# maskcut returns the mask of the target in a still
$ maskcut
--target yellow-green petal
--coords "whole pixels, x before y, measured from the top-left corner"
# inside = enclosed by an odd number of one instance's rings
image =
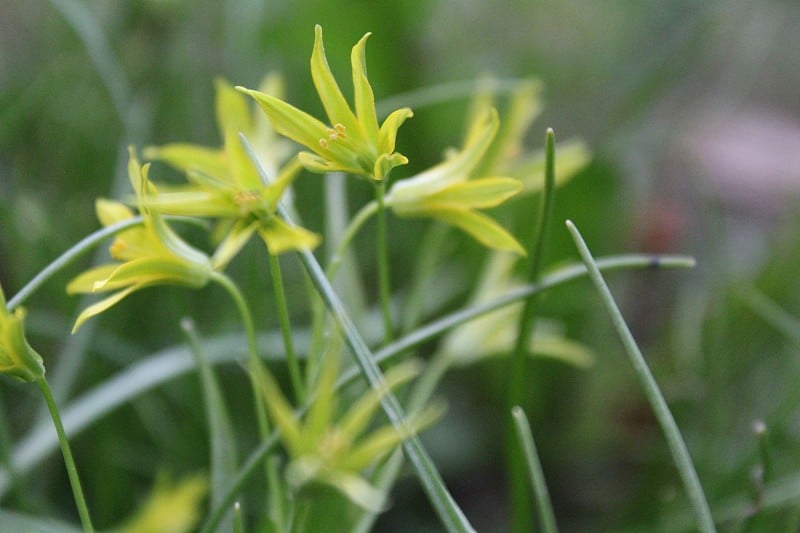
[[[218,271],[223,270],[245,245],[249,240],[255,231],[258,225],[258,221],[249,222],[242,220],[238,220],[228,232],[223,240],[217,248],[211,259],[211,264],[214,269]]]
[[[240,92],[236,91],[232,85],[222,78],[215,79],[215,108],[217,121],[219,130],[224,135],[230,132],[237,134],[240,132],[247,134],[252,130],[252,121],[248,104],[246,99]]]
[[[276,427],[281,430],[281,439],[289,451],[295,456],[299,454],[303,448],[303,442],[301,436],[301,428],[299,423],[294,414],[293,410],[281,391],[278,385],[270,375],[262,370],[262,371],[255,374],[257,380],[263,394],[265,403],[268,410]]]
[[[73,278],[67,285],[66,290],[68,294],[87,293],[95,292],[95,282],[102,280],[107,280],[119,266],[119,264],[108,264],[99,266],[86,271]]]
[[[394,111],[385,119],[379,130],[377,143],[378,149],[378,153],[391,153],[395,150],[397,132],[404,122],[409,118],[413,117],[413,111],[409,108],[402,108]]]
[[[324,153],[324,149],[320,144],[320,140],[325,140],[329,134],[329,128],[323,123],[314,117],[283,101],[270,95],[238,86],[237,90],[249,95],[254,99],[270,120],[275,131],[317,152]]]
[[[187,143],[172,143],[158,147],[148,147],[143,150],[143,157],[149,160],[156,160],[164,162],[180,171],[187,172],[191,170],[197,171],[220,180],[227,181],[228,167],[224,152],[220,150]]]
[[[143,285],[132,285],[123,290],[117,292],[89,306],[81,312],[77,318],[73,327],[72,331],[73,335],[85,321],[105,311],[126,297],[133,292],[143,287]]]
[[[348,130],[348,134],[364,136],[359,130],[361,129],[356,117],[351,110],[334,77],[328,64],[324,49],[321,25],[315,25],[315,41],[310,63],[313,82],[332,126],[338,123],[342,124]]]
[[[100,198],[95,201],[95,210],[98,218],[102,225],[106,227],[131,218],[135,215],[127,206],[117,201]]]
[[[426,209],[451,208],[457,209],[472,208],[486,208],[495,207],[522,190],[522,183],[514,178],[488,178],[453,184],[425,198]]]
[[[321,238],[314,233],[297,226],[290,226],[276,217],[272,217],[266,224],[262,224],[259,228],[259,233],[267,246],[270,253],[274,255],[278,255],[289,250],[310,250],[317,246]]]
[[[427,212],[427,216],[436,218],[461,229],[486,246],[494,249],[510,251],[525,256],[526,252],[516,239],[496,222],[487,216],[475,211],[460,209],[438,209]]]
[[[353,48],[351,54],[351,63],[354,91],[355,108],[357,119],[362,126],[366,138],[371,145],[379,145],[378,138],[378,124],[373,91],[368,80],[365,53],[366,42],[371,34],[367,32]]]

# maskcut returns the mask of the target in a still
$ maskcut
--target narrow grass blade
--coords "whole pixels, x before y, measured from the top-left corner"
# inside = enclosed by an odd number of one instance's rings
[[[776,303],[761,292],[753,288],[745,292],[742,296],[746,304],[761,318],[769,325],[792,341],[800,347],[800,321],[782,308]]]
[[[211,502],[212,507],[220,504],[225,490],[229,487],[237,469],[237,455],[233,427],[227,407],[218,382],[193,323],[190,319],[186,318],[181,321],[181,327],[185,334],[199,373],[209,431],[210,445],[210,462]]]
[[[511,413],[517,436],[523,452],[535,498],[536,507],[538,511],[540,528],[545,533],[557,533],[558,529],[541,465],[539,460],[531,430],[525,412],[518,406],[514,406]]]
[[[298,251],[298,255],[314,285],[343,333],[347,344],[356,358],[359,367],[364,377],[372,388],[378,390],[385,390],[385,379],[366,343],[348,315],[319,263],[310,251]],[[403,442],[402,447],[415,470],[430,501],[446,529],[453,532],[468,532],[475,531],[448,491],[441,476],[418,437],[413,436]],[[381,404],[390,422],[401,431],[408,434],[414,434],[407,426],[405,415],[398,400],[390,391],[381,396]],[[263,179],[268,179],[246,140],[242,135],[242,141]],[[285,208],[278,204],[278,214],[290,225],[294,225]]]
[[[587,268],[589,276],[600,296],[610,316],[638,378],[642,385],[646,396],[663,431],[686,491],[695,513],[696,523],[700,531],[707,533],[716,531],[713,519],[701,485],[681,433],[657,384],[612,295],[579,231],[571,221],[567,221],[566,225]]]
[[[555,137],[552,129],[547,129],[545,143],[545,184],[540,203],[538,225],[529,249],[528,282],[535,283],[538,279],[545,247],[553,215],[555,192]],[[527,355],[535,319],[537,300],[531,295],[525,302],[520,318],[516,342],[508,366],[508,385],[506,406],[510,410],[522,403]],[[522,471],[522,451],[516,445],[513,432],[509,427],[507,439],[507,473],[510,484],[512,525],[512,530],[519,533],[532,529],[532,517],[530,511],[530,488],[524,478],[517,474]]]

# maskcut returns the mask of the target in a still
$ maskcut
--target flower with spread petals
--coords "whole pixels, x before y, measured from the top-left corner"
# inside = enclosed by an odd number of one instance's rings
[[[44,376],[45,372],[42,358],[27,342],[24,331],[24,323],[25,311],[19,307],[13,313],[8,311],[5,296],[0,286],[0,374],[5,374],[26,382],[32,382]]]
[[[323,363],[313,394],[314,400],[302,422],[295,417],[293,410],[271,375],[264,373],[259,376],[268,411],[280,433],[280,437],[289,455],[286,476],[291,487],[299,492],[306,488],[321,486],[333,488],[357,506],[374,511],[381,511],[385,505],[385,494],[367,481],[362,474],[365,469],[387,455],[414,433],[431,424],[442,414],[441,405],[435,404],[409,417],[406,432],[389,425],[366,432],[383,396],[391,390],[414,378],[419,372],[419,364],[412,360],[393,367],[386,374],[385,388],[381,390],[368,390],[337,418],[337,402],[336,385],[340,358],[329,353]]]
[[[310,64],[313,81],[329,120],[327,124],[269,94],[240,87],[238,89],[254,98],[269,118],[277,132],[305,146],[314,153],[302,152],[298,155],[302,163],[309,171],[322,173],[336,171],[342,171],[366,177],[376,181],[385,180],[392,168],[408,163],[407,157],[394,151],[397,132],[405,120],[414,114],[409,108],[401,108],[391,113],[379,127],[373,93],[367,77],[365,57],[365,47],[369,32],[352,48],[351,59],[355,107],[353,112],[341,91],[329,67],[323,45],[321,28],[318,24],[315,28],[315,42]]]
[[[149,159],[160,160],[186,173],[189,183],[185,185],[158,185],[156,194],[146,196],[146,207],[166,214],[220,218],[222,226],[220,232],[224,236],[212,259],[215,269],[224,268],[255,232],[260,235],[271,253],[277,255],[288,250],[311,249],[320,242],[317,235],[302,228],[288,225],[275,215],[278,202],[285,194],[301,167],[295,158],[280,168],[280,164],[287,154],[287,143],[278,138],[265,120],[251,117],[247,99],[224,80],[218,79],[216,83],[216,106],[217,120],[224,139],[222,149],[179,143],[144,149],[144,156]],[[256,153],[259,163],[274,180],[267,184],[263,183],[254,164],[245,150],[239,137],[240,132],[244,134]],[[277,79],[272,77],[262,84],[262,89],[281,93]]]
[[[400,217],[422,217],[433,218],[462,229],[487,247],[514,252],[525,256],[525,251],[515,238],[492,219],[476,210],[497,206],[520,191],[523,185],[517,180],[507,177],[484,177],[477,179],[470,178],[496,134],[499,123],[497,112],[493,109],[478,120],[463,149],[443,162],[413,177],[396,182],[385,198],[385,205],[391,208]]]
[[[196,288],[204,286],[213,274],[211,262],[207,255],[186,243],[169,227],[160,214],[147,208],[145,199],[151,193],[152,186],[147,179],[149,165],[141,167],[131,148],[128,170],[131,182],[138,198],[143,224],[123,231],[116,236],[109,250],[114,262],[93,268],[74,278],[67,286],[68,293],[90,293],[116,291],[111,295],[84,309],[76,320],[73,332],[86,320],[108,309],[135,291],[149,286],[161,284],[174,284]],[[96,204],[98,218],[105,227],[133,217],[134,213],[122,203],[100,199]]]

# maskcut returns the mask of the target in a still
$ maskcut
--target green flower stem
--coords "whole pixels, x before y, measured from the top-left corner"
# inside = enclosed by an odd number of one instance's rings
[[[536,507],[539,513],[540,530],[544,533],[557,533],[558,530],[552,505],[533,437],[528,421],[524,412],[519,406],[515,406],[511,412],[517,436],[523,449],[524,455],[535,497]]]
[[[49,385],[45,377],[41,376],[36,382],[42,392],[53,422],[61,448],[74,497],[84,531],[88,533],[94,531],[76,467],[67,436],[63,426],[59,412]]]
[[[259,385],[261,381],[260,376],[268,372],[259,357],[254,324],[247,302],[236,284],[224,274],[219,272],[214,272],[210,278],[225,289],[235,302],[241,317],[247,338],[249,358],[248,369],[253,394],[259,434],[262,441],[268,441],[270,436],[269,425],[265,407]],[[267,460],[265,465],[266,477],[269,490],[271,509],[281,524],[284,515],[282,507],[282,489],[277,471],[277,464],[272,460]]]
[[[391,342],[394,338],[391,308],[391,293],[386,221],[386,207],[384,203],[385,186],[385,182],[381,181],[375,185],[376,201],[378,205],[376,238],[379,284],[379,296],[381,312],[384,324],[385,338],[386,343]]]
[[[334,253],[330,259],[325,271],[328,279],[332,281],[337,273],[343,259],[346,251],[355,236],[365,223],[374,215],[379,212],[379,203],[373,200],[361,208],[353,218],[344,232],[341,239],[337,245]]]
[[[695,512],[696,522],[700,531],[707,533],[716,531],[710,509],[687,448],[679,429],[657,384],[611,293],[579,231],[570,220],[566,224],[587,269],[590,278],[598,292],[609,314],[654,413],[663,431],[687,494]]]
[[[535,283],[538,279],[541,267],[543,254],[553,215],[555,183],[555,137],[552,129],[547,129],[545,143],[545,181],[539,211],[538,227],[531,243],[528,270],[528,282]],[[524,476],[520,475],[524,467],[523,450],[520,449],[512,423],[508,429],[507,442],[507,464],[511,498],[512,530],[518,533],[530,531],[533,526],[530,502],[531,498],[531,488]],[[536,315],[537,298],[531,297],[525,301],[519,324],[516,342],[508,368],[508,385],[506,406],[509,413],[514,407],[523,404],[523,393],[526,380],[526,365],[527,353]]]
[[[280,326],[284,342],[287,366],[294,391],[296,400],[301,404],[305,396],[305,393],[298,360],[294,346],[288,309],[279,258],[271,253],[269,255],[270,270],[276,299],[276,304]]]

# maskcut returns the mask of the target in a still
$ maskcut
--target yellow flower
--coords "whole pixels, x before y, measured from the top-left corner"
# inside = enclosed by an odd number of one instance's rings
[[[69,293],[89,293],[115,291],[112,295],[84,309],[79,315],[73,328],[73,333],[88,319],[108,309],[133,292],[148,286],[160,284],[175,284],[198,288],[206,285],[213,272],[210,260],[205,254],[186,243],[170,229],[160,214],[145,207],[147,197],[152,186],[147,179],[149,165],[141,167],[131,148],[128,170],[130,179],[138,198],[140,211],[144,220],[143,225],[122,231],[112,242],[110,253],[115,262],[90,269],[73,279],[66,288]],[[133,212],[121,203],[100,199],[96,204],[98,217],[103,225],[107,226],[134,217]]]
[[[5,374],[27,382],[35,381],[43,376],[45,372],[42,358],[27,342],[24,332],[24,323],[25,311],[19,307],[12,313],[7,310],[5,296],[0,286],[0,374]]]
[[[379,128],[373,92],[367,77],[365,57],[365,47],[369,32],[352,48],[351,59],[355,107],[355,113],[350,107],[340,89],[329,67],[323,45],[321,28],[318,24],[315,28],[315,42],[311,60],[311,72],[314,83],[329,120],[329,125],[271,95],[241,87],[236,88],[253,97],[269,118],[277,132],[311,149],[313,153],[303,152],[299,154],[300,160],[308,170],[321,173],[336,171],[342,171],[380,181],[384,180],[393,167],[408,163],[407,157],[394,151],[397,131],[404,121],[414,115],[409,108],[402,108],[391,113]]]
[[[123,533],[187,533],[195,527],[202,515],[201,504],[208,490],[208,483],[203,475],[194,475],[175,484],[163,476],[159,477],[151,494],[134,516],[119,530]]]
[[[469,178],[482,159],[497,131],[499,123],[497,112],[493,109],[477,121],[463,149],[443,162],[413,177],[396,182],[385,198],[385,204],[401,217],[426,217],[433,218],[458,227],[472,236],[487,247],[514,252],[525,256],[525,251],[514,237],[488,216],[481,214],[476,210],[497,206],[521,190],[523,185],[517,180],[507,177],[485,177],[478,179]]]
[[[277,428],[281,430],[280,436],[290,458],[285,475],[289,483],[296,491],[318,484],[333,488],[359,507],[380,511],[385,505],[385,494],[373,486],[360,473],[389,453],[410,436],[390,425],[384,426],[364,435],[384,395],[418,375],[419,365],[412,361],[395,366],[386,373],[386,389],[381,391],[369,390],[353,403],[347,411],[336,419],[337,399],[335,386],[339,367],[339,358],[329,353],[323,364],[313,395],[314,400],[302,423],[296,417],[273,377],[263,372],[260,377],[267,408]],[[408,425],[409,431],[416,432],[434,422],[441,415],[441,407],[435,405],[413,416]]]
[[[217,149],[190,144],[170,144],[160,147],[150,147],[144,150],[144,157],[163,161],[186,173],[189,184],[178,186],[159,185],[157,194],[147,195],[146,207],[168,214],[221,218],[223,239],[212,259],[213,266],[220,270],[233,258],[255,232],[259,233],[271,253],[276,255],[288,250],[314,248],[320,240],[317,235],[302,228],[290,226],[274,215],[279,201],[285,193],[301,168],[296,159],[279,169],[280,162],[288,155],[288,144],[276,138],[275,133],[264,120],[253,119],[250,114],[247,99],[224,80],[218,79],[216,83],[216,106],[217,120],[224,139],[223,148]],[[240,132],[245,134],[256,152],[259,162],[268,174],[274,178],[269,184],[264,184],[238,137]],[[263,89],[280,93],[278,78],[270,77],[262,85]]]

